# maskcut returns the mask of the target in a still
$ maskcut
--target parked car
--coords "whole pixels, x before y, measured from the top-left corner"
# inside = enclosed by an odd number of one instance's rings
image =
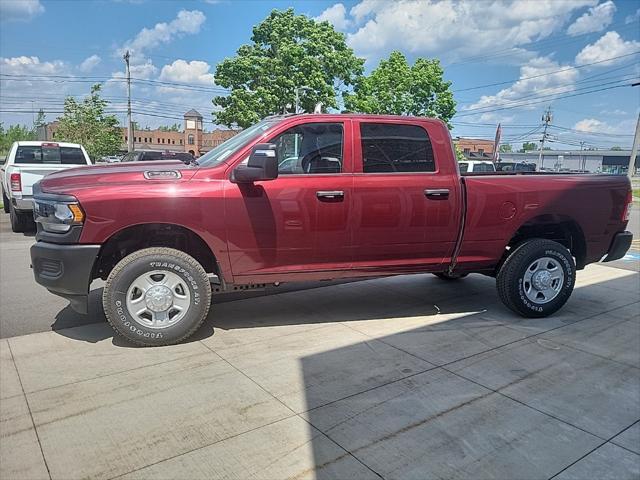
[[[462,161],[458,162],[459,168],[461,173],[495,172],[496,169],[493,162],[487,161]]]
[[[118,155],[110,155],[100,158],[98,161],[102,163],[118,163],[122,160],[122,156]]]
[[[32,185],[48,174],[81,166],[92,164],[85,150],[81,145],[73,143],[57,143],[38,141],[20,141],[13,143],[6,160],[2,166],[0,175],[4,212],[10,214],[11,227],[14,232],[24,232],[33,222],[33,216]]]
[[[180,161],[188,164],[193,162],[195,160],[193,154],[186,152],[177,152],[165,150],[164,151],[158,150],[135,150],[137,151],[129,152],[122,157],[121,162],[157,161],[161,160],[166,161]]]
[[[536,164],[532,163],[522,162],[499,162],[495,164],[496,171],[522,172],[536,172]]]
[[[561,309],[573,291],[577,270],[606,256],[605,262],[623,257],[633,237],[626,229],[632,196],[628,178],[603,175],[478,174],[461,178],[447,126],[439,120],[391,116],[310,114],[267,118],[201,156],[198,165],[129,162],[53,174],[40,181],[34,194],[38,229],[31,256],[35,280],[53,293],[69,299],[73,308],[86,313],[89,283],[95,278],[104,278],[103,307],[109,322],[121,335],[140,345],[161,345],[179,342],[195,332],[207,316],[213,291],[240,290],[284,282],[372,277],[428,272],[450,281],[474,272],[496,277],[498,295],[507,307],[524,317],[544,317]],[[277,167],[290,157],[298,167],[280,172]]]

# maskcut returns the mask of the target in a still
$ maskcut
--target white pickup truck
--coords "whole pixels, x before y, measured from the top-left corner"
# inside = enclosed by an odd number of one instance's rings
[[[86,151],[81,145],[73,143],[38,141],[21,141],[13,143],[5,162],[1,168],[1,176],[2,198],[5,212],[10,214],[11,227],[14,232],[24,232],[33,221],[32,186],[47,174],[84,165],[92,165],[91,161]]]

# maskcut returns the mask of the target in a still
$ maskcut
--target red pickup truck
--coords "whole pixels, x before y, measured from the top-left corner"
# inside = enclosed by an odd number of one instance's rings
[[[477,272],[496,277],[498,295],[507,307],[525,317],[542,317],[559,310],[573,292],[576,271],[593,262],[620,259],[628,249],[633,235],[625,231],[632,199],[629,179],[622,176],[553,174],[525,172],[460,175],[447,126],[434,119],[389,116],[308,114],[267,118],[211,150],[195,163],[142,162],[78,168],[49,175],[34,187],[34,214],[38,225],[37,242],[30,250],[36,280],[55,294],[68,298],[77,311],[86,312],[89,285],[93,279],[104,278],[103,305],[108,321],[122,335],[143,346],[177,343],[195,332],[207,316],[212,293],[304,280],[328,280],[428,272],[450,281]]]

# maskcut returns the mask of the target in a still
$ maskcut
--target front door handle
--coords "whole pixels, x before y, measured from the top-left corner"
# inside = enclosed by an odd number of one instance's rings
[[[339,191],[335,190],[337,191],[318,191],[317,190],[316,195],[319,200],[331,200],[338,201],[343,199],[344,197],[344,193],[343,191]]]
[[[425,196],[430,199],[439,200],[448,199],[449,195],[449,189],[426,189],[424,192]]]

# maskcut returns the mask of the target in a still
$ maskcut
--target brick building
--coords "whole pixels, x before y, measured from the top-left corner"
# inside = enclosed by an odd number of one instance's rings
[[[202,114],[192,109],[184,114],[183,131],[172,131],[137,129],[134,133],[134,150],[148,149],[156,150],[184,151],[193,153],[197,157],[205,153],[236,134],[239,130],[227,130],[219,129],[208,132],[203,130]],[[40,140],[56,140],[57,120],[39,129],[38,135]],[[122,151],[126,153],[128,138],[127,128],[121,127]]]
[[[464,153],[465,157],[475,159],[492,158],[494,150],[494,141],[490,140],[456,137],[453,141],[454,145],[457,145]]]

